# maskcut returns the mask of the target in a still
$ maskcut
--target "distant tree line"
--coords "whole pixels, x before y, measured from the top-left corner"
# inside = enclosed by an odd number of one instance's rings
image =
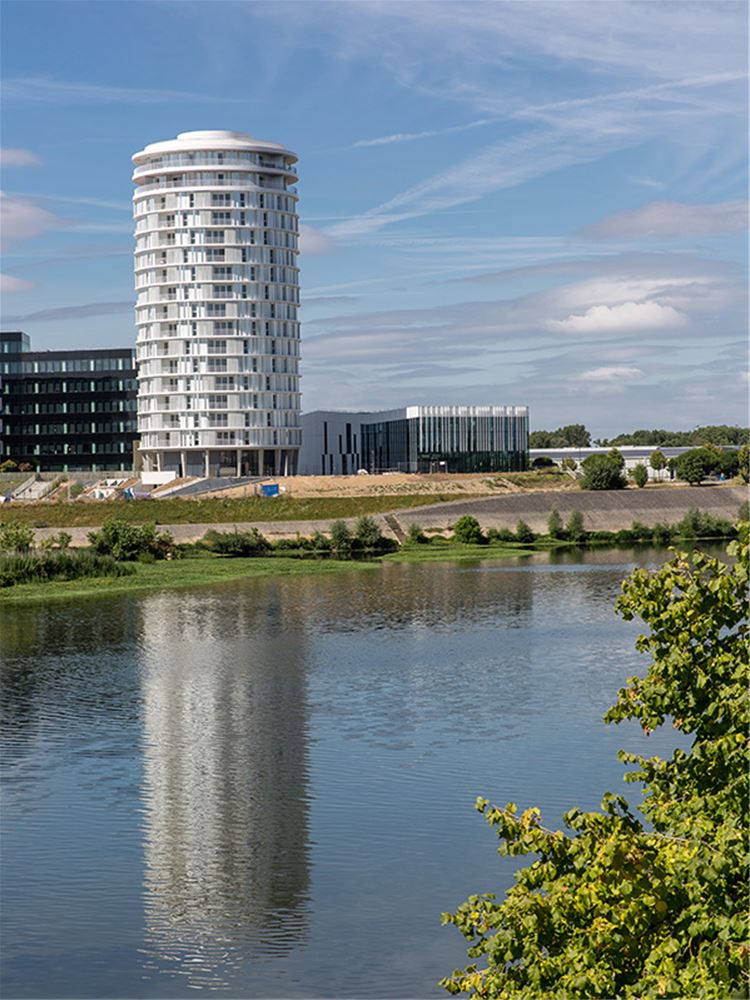
[[[672,431],[661,429],[640,429],[630,433],[621,434],[611,439],[603,438],[593,441],[596,446],[607,447],[616,447],[626,445],[664,447],[695,447],[708,445],[727,446],[738,446],[750,442],[750,429],[732,425],[708,425],[688,431]],[[561,427],[553,431],[543,430],[531,431],[529,438],[529,448],[591,447],[592,441],[591,434],[583,424],[574,424]]]
[[[688,431],[670,431],[662,429],[641,429],[628,434],[621,434],[611,439],[599,439],[596,443],[601,446],[614,447],[626,445],[639,446],[682,447],[694,447],[706,445],[725,446],[729,445],[740,446],[750,441],[750,429],[737,426],[723,425],[708,425]],[[541,445],[535,446],[531,447],[545,447]],[[560,446],[555,444],[549,447]]]

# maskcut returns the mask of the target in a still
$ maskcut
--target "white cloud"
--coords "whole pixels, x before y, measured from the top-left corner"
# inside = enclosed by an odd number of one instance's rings
[[[687,321],[687,317],[671,306],[664,306],[655,301],[639,302],[628,301],[616,306],[597,305],[590,308],[583,314],[572,314],[563,320],[551,320],[546,324],[549,330],[572,334],[604,334],[667,329],[684,325]]]
[[[581,381],[600,382],[614,382],[626,380],[631,380],[643,376],[643,371],[637,367],[621,366],[613,366],[609,367],[600,367],[587,370],[581,373],[579,377]]]
[[[3,84],[3,98],[6,103],[10,102],[55,105],[87,105],[120,104],[144,105],[188,103],[208,104],[235,103],[249,104],[247,97],[227,97],[198,92],[186,92],[163,89],[153,89],[111,86],[55,80],[40,77],[7,79]]]
[[[748,225],[748,207],[746,201],[734,201],[711,204],[689,204],[666,201],[656,201],[634,210],[617,213],[581,230],[581,234],[596,239],[626,239],[646,237],[659,238],[699,236],[724,232],[743,231]]]
[[[37,205],[31,199],[9,197],[0,191],[0,230],[3,246],[7,247],[19,241],[31,238],[46,231],[58,228],[66,224],[61,219]]]
[[[331,252],[335,249],[335,245],[332,239],[322,231],[308,225],[301,224],[299,231],[299,247],[300,251],[303,255],[314,256]]]
[[[353,144],[353,148],[361,148],[409,142],[460,132],[491,124],[495,119],[484,118],[461,125],[410,133],[399,133],[358,141]]]
[[[33,282],[14,276],[6,274],[0,274],[0,293],[4,294],[27,291],[34,287]]]
[[[5,147],[0,149],[0,167],[17,167],[34,166],[39,165],[41,161],[37,154],[29,150],[18,148],[11,148]]]

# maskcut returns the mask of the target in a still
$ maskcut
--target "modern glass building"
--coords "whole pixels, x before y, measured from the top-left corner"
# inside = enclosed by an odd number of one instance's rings
[[[300,425],[298,289],[298,229],[295,154],[276,143],[258,140],[245,133],[228,131],[183,132],[176,139],[152,144],[134,156],[135,267],[140,448],[145,471],[174,471],[181,475],[294,474],[302,435]]]
[[[475,472],[516,471],[526,469],[528,460],[528,408],[524,406],[410,406],[397,410],[370,413],[314,412],[303,416],[303,448],[300,472],[304,474],[350,474],[362,468],[372,473],[387,471],[418,472]]]
[[[35,471],[108,471],[132,469],[136,437],[136,378],[134,350],[117,348],[63,351],[32,351],[29,336],[19,331],[0,333],[0,398],[2,402],[2,459],[30,465]]]

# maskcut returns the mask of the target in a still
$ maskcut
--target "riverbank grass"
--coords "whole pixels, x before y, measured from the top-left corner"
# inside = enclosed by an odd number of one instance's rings
[[[0,590],[0,604],[4,605],[69,598],[112,596],[150,591],[184,589],[272,576],[329,574],[344,571],[356,572],[378,566],[376,562],[355,562],[330,559],[320,560],[271,556],[266,558],[221,558],[210,555],[147,564],[133,563],[135,571],[132,575],[112,578],[89,578],[16,585]]]

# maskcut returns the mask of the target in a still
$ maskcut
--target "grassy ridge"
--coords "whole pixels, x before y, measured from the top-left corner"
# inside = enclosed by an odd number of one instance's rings
[[[68,581],[21,584],[0,591],[0,606],[37,601],[70,598],[112,596],[138,592],[180,589],[268,576],[326,574],[344,571],[355,571],[371,568],[379,563],[275,557],[226,559],[204,556],[149,564],[133,563],[135,574],[116,578],[86,578]]]
[[[426,494],[417,495],[298,498],[283,496],[276,498],[251,497],[243,498],[169,499],[146,501],[117,500],[85,503],[73,502],[7,505],[0,508],[0,521],[20,521],[38,527],[96,527],[114,518],[133,523],[181,524],[259,522],[277,522],[350,518],[460,499],[454,495]]]

